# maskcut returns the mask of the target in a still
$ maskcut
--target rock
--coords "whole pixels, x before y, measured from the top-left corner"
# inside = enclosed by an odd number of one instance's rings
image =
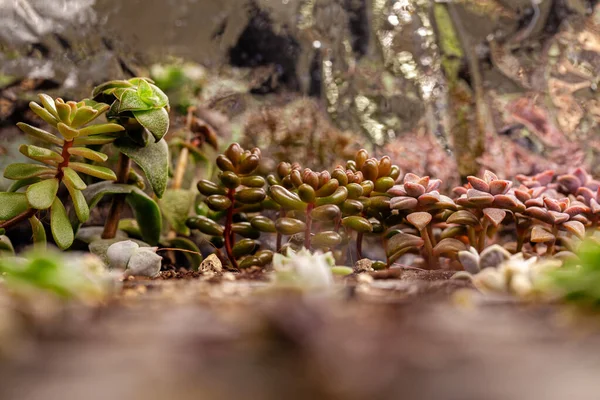
[[[367,258],[363,258],[363,259],[357,261],[355,265],[354,266],[354,272],[359,273],[373,271],[372,265],[373,261]]]
[[[222,264],[216,254],[210,254],[207,258],[203,260],[199,267],[199,271],[203,274],[220,274],[222,271]]]
[[[136,276],[156,277],[160,273],[162,257],[156,254],[156,248],[147,248],[143,247],[135,250],[131,256],[127,265],[126,274]]]

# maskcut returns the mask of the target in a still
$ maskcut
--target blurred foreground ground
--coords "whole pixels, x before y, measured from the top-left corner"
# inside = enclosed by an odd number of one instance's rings
[[[598,399],[600,360],[597,356],[600,336],[580,324],[565,325],[560,312],[549,306],[525,306],[504,302],[480,302],[459,306],[449,301],[451,292],[464,287],[462,283],[443,281],[426,282],[409,280],[376,281],[370,288],[340,289],[339,296],[331,301],[321,296],[303,298],[290,294],[266,294],[261,283],[231,282],[217,285],[192,281],[154,282],[147,290],[137,287],[125,291],[117,307],[107,310],[69,333],[48,338],[26,359],[4,363],[0,367],[0,396],[3,400],[136,399],[367,399],[390,399],[407,398],[457,400],[476,399]]]

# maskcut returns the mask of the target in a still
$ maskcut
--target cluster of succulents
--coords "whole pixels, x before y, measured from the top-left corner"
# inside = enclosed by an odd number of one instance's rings
[[[235,144],[216,160],[222,171],[219,185],[203,180],[199,185],[201,193],[207,196],[206,201],[215,212],[210,215],[194,217],[188,220],[188,226],[195,227],[210,235],[223,237],[223,242],[232,240],[232,229],[226,230],[217,222],[228,209],[230,214],[240,213],[249,220],[249,226],[262,233],[276,233],[276,244],[269,251],[285,252],[288,247],[296,251],[301,248],[331,251],[340,263],[349,252],[354,233],[356,237],[356,255],[362,259],[362,239],[365,234],[378,236],[385,250],[386,260],[377,262],[376,267],[390,266],[407,253],[418,255],[426,268],[468,269],[488,259],[503,260],[512,254],[523,253],[524,257],[555,255],[560,258],[572,257],[579,243],[595,226],[593,209],[597,203],[598,183],[581,170],[557,177],[551,170],[530,177],[518,176],[519,186],[486,170],[482,177],[469,176],[467,184],[454,189],[454,198],[438,192],[442,181],[409,173],[403,174],[385,155],[379,159],[371,158],[365,150],[359,150],[354,159],[330,171],[318,172],[282,161],[272,175],[261,181],[260,196],[250,199],[256,204],[241,204],[239,196],[233,197],[241,181],[236,179],[231,185],[226,178],[239,172],[239,161],[231,151],[240,147]],[[259,249],[257,241],[242,254],[249,257],[244,267],[253,265],[264,266],[251,256]],[[243,175],[254,171],[243,171]]]

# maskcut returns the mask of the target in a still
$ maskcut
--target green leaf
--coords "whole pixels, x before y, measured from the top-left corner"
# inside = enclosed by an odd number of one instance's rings
[[[138,224],[136,220],[132,218],[123,218],[119,220],[118,229],[126,233],[128,237],[140,238],[141,240],[142,235]]]
[[[35,102],[31,102],[30,101],[29,106],[32,111],[46,122],[51,125],[55,127],[57,126],[58,120],[47,110],[36,103]]]
[[[34,178],[30,178],[18,180],[12,183],[10,187],[9,187],[7,191],[10,192],[16,192],[20,189],[31,184],[35,183],[40,181],[41,179],[37,177],[32,177]]]
[[[60,122],[57,124],[57,128],[60,134],[68,141],[72,141],[72,140],[80,135],[79,131],[76,129],[74,129],[64,123]]]
[[[159,202],[163,215],[174,231],[185,236],[189,235],[189,229],[185,223],[194,204],[196,196],[196,193],[189,190],[181,189],[167,189]]]
[[[79,229],[76,234],[75,239],[83,242],[88,244],[94,241],[100,240],[104,230],[104,226],[86,226]],[[116,234],[115,239],[121,240],[125,240],[129,237],[124,231],[118,230]]]
[[[168,178],[169,158],[168,147],[165,140],[150,144],[145,147],[136,146],[130,138],[121,138],[114,143],[117,149],[124,154],[132,159],[144,172],[153,190],[157,197],[161,198],[166,188]]]
[[[133,114],[137,121],[149,131],[154,137],[156,141],[161,140],[168,130],[169,126],[169,115],[165,108],[158,108],[160,109],[155,109],[140,111],[133,111]]]
[[[147,104],[140,96],[138,92],[133,90],[126,90],[121,97],[119,105],[117,112],[122,113],[126,111],[133,111],[146,110],[151,109],[152,105]]]
[[[93,89],[92,96],[94,98],[108,90],[118,88],[128,88],[133,87],[133,84],[125,80],[112,80],[114,81],[109,81],[97,86]]]
[[[68,164],[73,170],[92,176],[105,180],[117,180],[116,176],[113,171],[105,167],[88,164],[76,162],[72,162]]]
[[[45,142],[54,144],[60,146],[64,146],[64,141],[55,135],[51,133],[22,122],[16,124],[19,129],[24,132],[36,138]]]
[[[68,149],[69,154],[75,156],[79,156],[93,161],[100,162],[104,162],[109,158],[106,154],[96,151],[83,147],[73,147]]]
[[[87,203],[82,191],[77,189],[73,187],[69,184],[66,184],[67,188],[69,192],[73,203],[73,207],[80,222],[82,223],[86,222],[89,218],[90,211]]]
[[[192,251],[196,253],[182,252],[187,259],[189,263],[191,269],[197,270],[200,264],[203,260],[202,256],[199,249],[190,239],[182,237],[176,237],[169,240],[165,243],[168,247]]]
[[[2,205],[0,208],[0,221],[8,220],[26,211],[29,207],[25,193],[0,192],[0,204]]]
[[[0,235],[0,257],[10,256],[14,256],[15,254],[14,248],[12,244],[12,243],[8,237],[4,235]]]
[[[65,103],[60,101],[60,99],[56,99],[55,102],[56,109],[58,113],[59,119],[64,123],[70,123],[70,118],[72,109],[69,105]]]
[[[107,104],[102,102],[98,102],[94,100],[89,99],[85,99],[76,104],[79,107],[88,106],[92,108],[97,111],[99,112],[98,116],[107,111],[110,107],[111,106]]]
[[[90,145],[103,145],[111,143],[115,141],[116,136],[104,135],[92,135],[94,136],[81,137],[81,136],[74,139],[73,143],[75,146]]]
[[[26,192],[27,200],[32,208],[43,210],[48,208],[52,205],[57,193],[59,185],[59,180],[56,178],[51,178],[36,183],[29,186]]]
[[[60,249],[64,250],[71,246],[74,239],[74,235],[73,230],[64,206],[58,198],[55,198],[51,208],[51,229],[54,240]]]
[[[132,191],[127,197],[127,201],[133,210],[141,232],[143,239],[150,244],[153,245],[157,244],[160,238],[160,234],[162,229],[162,219],[159,206],[156,202],[142,191],[136,187],[133,187]]]
[[[124,184],[120,184],[109,182],[104,181],[89,185],[83,192],[85,198],[87,203],[90,208],[94,208],[104,195],[111,194],[128,194],[132,191],[135,186],[131,185]]]
[[[75,113],[71,122],[71,127],[76,129],[90,122],[99,116],[101,116],[99,112],[91,107],[87,106],[82,106],[84,107],[79,107]]]
[[[84,190],[87,186],[77,173],[73,169],[69,167],[63,168],[64,180],[65,184],[69,185],[73,188],[79,190]]]
[[[4,171],[4,177],[8,179],[17,180],[30,178],[35,177],[40,177],[46,175],[52,175],[56,174],[56,169],[41,165],[35,164],[19,163],[15,163],[7,166]]]
[[[43,93],[38,95],[42,104],[47,111],[58,120],[59,118],[57,110],[55,106],[55,101],[51,97]]]
[[[45,162],[55,162],[60,163],[65,159],[59,154],[49,149],[32,145],[23,144],[19,148],[19,152],[27,157],[36,161]]]
[[[33,216],[29,219],[33,234],[33,239],[34,247],[37,248],[45,249],[47,240],[45,230],[43,225],[40,221],[36,216]]]
[[[92,125],[86,127],[79,130],[80,136],[86,136],[103,134],[124,131],[125,129],[124,127],[118,124],[114,123],[106,123],[102,124]]]

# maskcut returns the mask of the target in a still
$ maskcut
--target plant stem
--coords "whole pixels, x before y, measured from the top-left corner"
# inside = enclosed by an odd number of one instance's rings
[[[357,234],[356,243],[357,259],[359,260],[363,258],[362,255],[362,248],[363,234],[362,232],[358,232]]]
[[[555,246],[558,238],[558,226],[555,224],[553,224],[552,227],[552,233],[554,237],[554,239],[548,247],[548,249],[547,253],[550,255],[554,255],[555,250]]]
[[[307,208],[306,215],[306,225],[304,243],[304,247],[308,250],[310,250],[311,244],[311,235],[312,221],[311,212],[314,208],[314,204],[313,203],[309,203]]]
[[[515,214],[515,222],[516,230],[517,242],[516,253],[517,253],[521,252],[523,244],[524,244],[524,238],[525,230],[519,227],[519,223],[518,218]]]
[[[227,255],[234,268],[238,269],[238,264],[233,255],[232,250],[234,238],[232,228],[234,208],[234,197],[235,189],[228,189],[227,197],[232,201],[232,206],[227,210],[227,214],[224,232],[224,238]]]
[[[426,259],[428,266],[431,270],[436,262],[435,258],[433,254],[433,248],[432,244],[431,239],[428,233],[428,229],[425,228],[420,231],[421,238],[424,240],[424,243]]]
[[[188,163],[189,155],[189,149],[184,146],[181,150],[178,159],[177,165],[174,174],[172,186],[173,189],[177,189],[181,188],[182,183],[186,168]],[[186,144],[189,140],[195,107],[188,107],[188,111],[186,119]]]
[[[32,208],[30,208],[8,220],[4,221],[0,223],[0,228],[7,229],[35,215],[38,211],[39,210]]]
[[[276,251],[279,252],[281,248],[282,242],[282,234],[279,232],[277,232],[276,237]],[[281,209],[279,212],[279,218],[284,218],[286,214],[285,211],[286,210]]]
[[[123,208],[125,204],[126,196],[125,194],[116,194],[113,198],[112,202],[102,235],[102,239],[111,239],[115,238],[118,229],[118,225]],[[129,157],[120,152],[117,169],[117,179],[116,183],[127,184],[131,167],[131,161]]]
[[[479,253],[481,253],[485,247],[487,232],[489,226],[489,222],[486,218],[482,224],[483,226],[478,239],[477,249]]]

